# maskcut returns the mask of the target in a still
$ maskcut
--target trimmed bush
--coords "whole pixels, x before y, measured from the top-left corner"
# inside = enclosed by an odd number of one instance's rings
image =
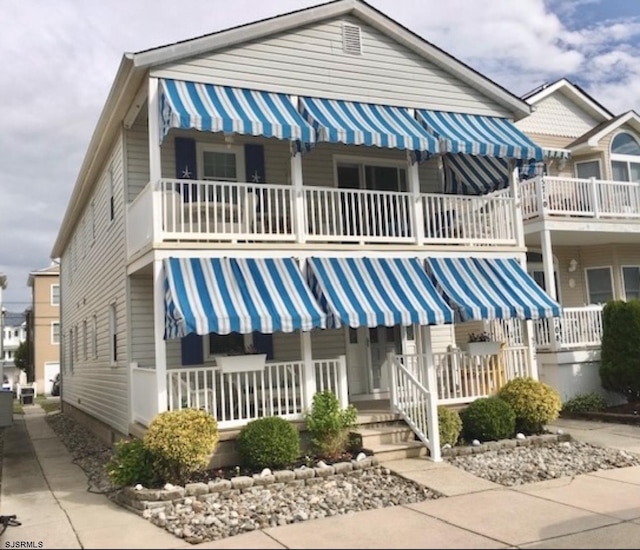
[[[218,429],[216,420],[206,411],[188,408],[183,410],[169,411],[158,414],[152,421],[144,437],[145,447],[152,453],[154,470],[162,482],[181,484],[187,480],[191,474],[206,468],[209,456],[215,451],[218,441]]]
[[[131,486],[140,484],[148,488],[157,482],[153,469],[153,458],[151,453],[145,446],[143,441],[139,439],[132,439],[119,441],[115,445],[115,453],[112,459],[107,463],[106,467],[109,478],[114,485],[123,486]]]
[[[437,407],[440,441],[441,446],[448,444],[452,446],[456,445],[462,430],[462,421],[460,415],[457,411],[453,410],[441,405]]]
[[[357,411],[353,405],[349,405],[346,409],[341,409],[337,396],[332,392],[328,390],[314,394],[311,411],[305,414],[306,423],[311,439],[311,443],[316,453],[323,458],[335,459],[345,452],[349,444],[349,430],[355,426],[357,417]]]
[[[544,425],[554,421],[558,418],[562,405],[559,393],[550,386],[530,377],[522,377],[511,380],[499,390],[498,396],[509,404],[516,414],[516,429],[527,434],[541,433],[544,429]]]
[[[515,433],[516,419],[515,413],[508,403],[496,396],[491,397],[480,398],[471,403],[467,408],[460,413],[462,421],[464,438],[468,441],[475,439],[483,441],[503,439],[512,437]]]
[[[601,362],[599,370],[602,386],[606,389],[614,391],[623,395],[631,402],[640,402],[640,337],[640,300],[631,300],[627,301],[609,301],[603,309],[602,317],[603,321],[603,332],[601,348]]]
[[[577,395],[565,402],[562,406],[562,411],[565,412],[577,413],[590,412],[596,412],[604,410],[607,406],[606,400],[598,394],[591,392],[592,393],[581,394]]]
[[[281,468],[291,465],[300,455],[300,438],[297,430],[290,422],[278,417],[266,417],[251,421],[242,428],[237,440],[237,449],[243,464],[253,469],[274,468]]]

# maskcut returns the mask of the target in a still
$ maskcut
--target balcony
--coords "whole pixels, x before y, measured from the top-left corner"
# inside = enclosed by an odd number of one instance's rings
[[[553,177],[544,176],[525,181],[521,185],[522,209],[524,222],[542,219],[569,219],[587,221],[594,220],[627,221],[636,221],[640,223],[640,183],[636,182],[607,181],[603,180]]]
[[[293,186],[285,185],[164,179],[154,185],[149,183],[127,207],[127,240],[129,256],[149,245],[170,242],[247,242],[330,243],[366,245],[425,244],[481,246],[514,246],[518,244],[516,204],[509,189],[482,196],[425,194],[326,187],[303,187],[300,193]]]

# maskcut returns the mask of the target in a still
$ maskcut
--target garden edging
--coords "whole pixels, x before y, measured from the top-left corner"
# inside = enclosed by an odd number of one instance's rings
[[[564,441],[572,441],[571,434],[541,434],[539,435],[530,435],[523,439],[506,439],[495,441],[491,441],[477,445],[457,445],[450,448],[443,448],[441,451],[443,458],[450,457],[462,456],[506,449],[510,449],[521,446],[533,446],[548,445]]]

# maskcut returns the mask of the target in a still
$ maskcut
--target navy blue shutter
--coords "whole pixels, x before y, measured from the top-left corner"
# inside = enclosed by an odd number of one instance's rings
[[[253,345],[256,350],[261,353],[266,353],[269,360],[274,359],[273,343],[273,339],[272,334],[264,334],[257,331],[253,333]]]
[[[176,179],[197,179],[196,143],[194,139],[188,138],[176,137],[174,142],[175,152]],[[190,195],[195,195],[195,187],[192,194],[188,186],[183,186],[181,190],[183,195],[183,199],[186,203],[190,201]]]
[[[175,152],[176,178],[181,179],[197,179],[196,169],[196,144],[194,139],[189,138],[175,137]],[[183,365],[203,364],[203,347],[202,336],[194,333],[192,333],[181,339],[181,356]],[[182,192],[184,202],[188,201],[192,194],[186,185],[179,190]]]

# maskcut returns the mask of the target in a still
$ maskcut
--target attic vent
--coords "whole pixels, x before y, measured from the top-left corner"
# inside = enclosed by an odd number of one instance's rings
[[[357,55],[362,55],[361,28],[358,26],[347,24],[343,24],[343,51],[348,54]]]

